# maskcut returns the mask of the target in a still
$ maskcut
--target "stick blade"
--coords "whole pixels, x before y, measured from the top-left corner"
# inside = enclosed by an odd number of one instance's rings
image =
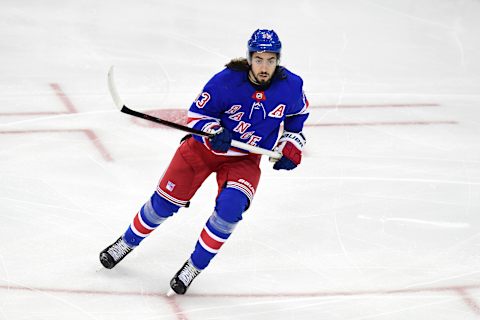
[[[174,292],[173,289],[170,288],[166,295],[166,296],[170,298],[171,297],[175,296],[176,294],[175,290]]]
[[[108,85],[110,93],[115,104],[117,108],[121,110],[123,108],[124,104],[119,95],[115,85],[114,78],[114,66],[112,65],[109,70],[108,73]]]

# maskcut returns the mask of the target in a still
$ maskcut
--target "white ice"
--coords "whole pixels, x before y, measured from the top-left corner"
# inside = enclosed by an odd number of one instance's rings
[[[0,10],[0,320],[54,319],[327,319],[332,320],[389,319],[480,319],[480,2],[475,0],[243,1],[59,1],[26,1],[1,0]],[[209,267],[195,281],[186,296],[165,299],[170,278],[191,253],[202,226],[213,210],[216,182],[210,177],[193,199],[191,205],[166,222],[116,268],[108,271],[98,263],[98,253],[124,231],[139,208],[154,190],[183,133],[136,120],[116,110],[107,89],[106,76],[109,66],[115,64],[118,88],[129,107],[142,110],[187,109],[206,81],[233,57],[244,56],[248,37],[256,28],[274,28],[283,40],[282,64],[303,77],[312,112],[305,130],[308,141],[303,162],[294,172],[275,172],[266,158],[262,163],[263,176],[254,201],[241,223]]]

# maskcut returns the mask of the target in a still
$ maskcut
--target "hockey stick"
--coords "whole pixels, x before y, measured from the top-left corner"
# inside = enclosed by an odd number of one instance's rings
[[[113,99],[115,104],[120,111],[127,114],[157,123],[163,125],[199,136],[206,137],[211,137],[212,135],[205,132],[162,119],[143,113],[133,110],[129,108],[124,104],[119,95],[115,85],[114,78],[114,68],[115,67],[111,66],[108,72],[108,85],[110,93]],[[232,140],[231,146],[238,148],[254,153],[268,156],[274,159],[279,159],[283,156],[280,153],[262,148],[254,146],[241,142],[234,140]]]

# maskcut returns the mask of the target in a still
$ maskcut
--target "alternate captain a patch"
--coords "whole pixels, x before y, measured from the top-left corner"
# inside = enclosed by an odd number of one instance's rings
[[[280,104],[268,114],[270,117],[277,118],[282,118],[284,114],[286,106],[285,104]]]

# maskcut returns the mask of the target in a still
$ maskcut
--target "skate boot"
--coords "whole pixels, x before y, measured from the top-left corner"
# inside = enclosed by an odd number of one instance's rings
[[[188,288],[192,282],[194,278],[200,274],[201,270],[197,269],[192,263],[189,259],[175,275],[170,282],[170,286],[172,290],[168,294],[169,296],[175,293],[181,295],[185,294]]]
[[[107,269],[111,269],[117,264],[129,253],[134,249],[126,244],[122,237],[121,237],[111,245],[106,248],[101,252],[99,256],[101,264]]]

